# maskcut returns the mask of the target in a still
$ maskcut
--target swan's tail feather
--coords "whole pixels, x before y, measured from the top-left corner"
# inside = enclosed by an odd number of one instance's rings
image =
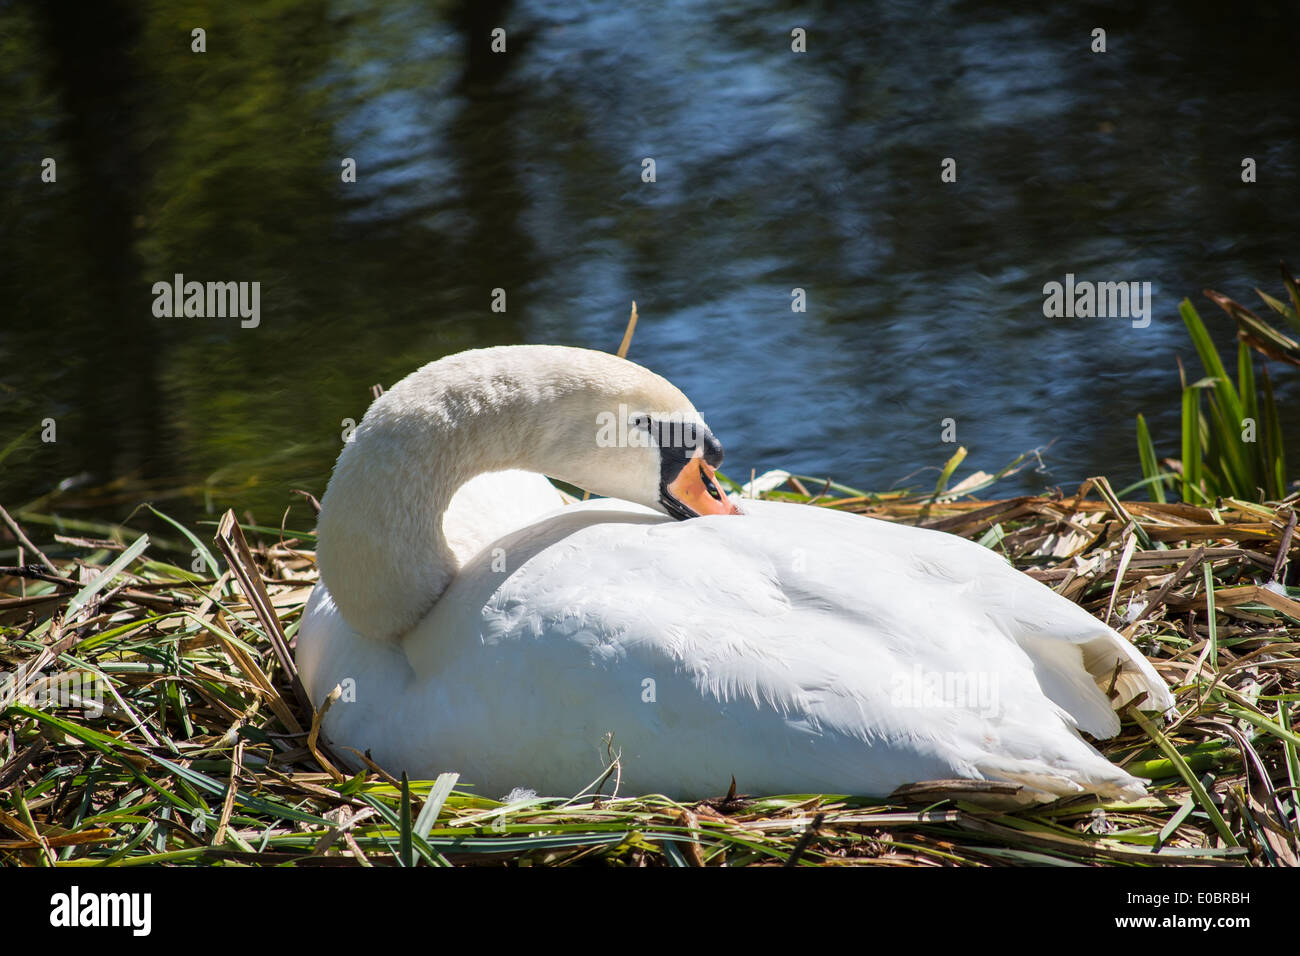
[[[1102,691],[1108,690],[1114,679],[1113,707],[1122,707],[1145,695],[1145,701],[1140,705],[1142,709],[1166,712],[1175,706],[1174,698],[1168,687],[1143,654],[1126,639],[1115,631],[1109,629],[1104,633],[1080,646],[1084,655],[1084,666]],[[1114,674],[1117,662],[1121,667],[1117,678]]]
[[[1134,800],[1148,796],[1144,782],[1098,755],[1084,767],[1064,769],[1032,761],[1010,761],[992,760],[982,763],[978,768],[992,779],[1005,780],[1023,785],[1045,801],[1088,793],[1111,799]]]
[[[1174,699],[1168,687],[1150,663],[1134,646],[1115,631],[1105,628],[1089,637],[1067,642],[1055,637],[1021,636],[1018,642],[1030,657],[1044,693],[1070,715],[1078,728],[1099,739],[1107,739],[1119,733],[1120,721],[1116,712],[1142,697],[1141,709],[1166,712],[1174,706]]]

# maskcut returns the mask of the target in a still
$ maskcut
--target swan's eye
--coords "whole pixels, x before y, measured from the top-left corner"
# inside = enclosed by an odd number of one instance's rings
[[[722,499],[718,488],[710,478],[701,465],[700,470],[700,475],[708,493],[712,498],[720,502]]]

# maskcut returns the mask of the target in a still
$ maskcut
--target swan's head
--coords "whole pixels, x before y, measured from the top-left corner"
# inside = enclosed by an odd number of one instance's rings
[[[646,413],[636,418],[636,427],[642,428],[653,437],[652,446],[656,452],[659,477],[654,505],[678,520],[710,514],[740,514],[739,510],[727,497],[718,484],[716,472],[723,459],[723,447],[696,413],[694,422],[667,423]]]
[[[619,394],[616,406],[598,408],[594,415],[595,431],[572,436],[572,466],[554,475],[593,493],[639,503],[680,520],[707,515],[741,513],[722,490],[715,474],[723,459],[722,445],[695,409],[673,388],[677,401],[671,404],[654,401],[664,397],[662,389],[649,389],[650,394]],[[654,384],[663,383],[656,375]]]

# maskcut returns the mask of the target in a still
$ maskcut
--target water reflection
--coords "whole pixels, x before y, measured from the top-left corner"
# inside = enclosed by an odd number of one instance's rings
[[[1178,417],[1176,356],[1193,361],[1175,306],[1208,285],[1248,301],[1253,285],[1272,290],[1279,257],[1298,265],[1293,97],[1271,65],[1288,61],[1300,19],[1294,8],[1249,23],[1211,3],[1151,3],[1134,12],[1007,14],[986,3],[891,4],[845,9],[673,3],[654,15],[615,3],[360,4],[286,0],[241,6],[118,1],[70,17],[59,4],[23,3],[0,10],[3,211],[0,269],[8,299],[2,332],[0,502],[19,506],[84,473],[84,487],[55,499],[59,511],[119,517],[148,495],[181,514],[233,504],[275,521],[297,487],[322,491],[346,417],[360,418],[369,390],[451,350],[508,342],[553,342],[613,349],[633,297],[643,316],[631,353],[690,393],[728,447],[732,475],[779,466],[881,489],[947,458],[938,422],[953,417],[970,464],[991,469],[1052,440],[1045,473],[1025,473],[1003,487],[1007,493],[1107,472],[1119,486],[1138,476],[1131,423],[1141,410],[1172,455]],[[1152,281],[1156,316],[1147,330],[1116,319],[1044,319],[1041,286],[1070,272],[1087,279]],[[263,322],[253,331],[220,319],[155,319],[149,288],[177,272],[200,280],[261,281]],[[58,159],[58,183],[37,183],[42,157]],[[1094,25],[1109,30],[1106,55],[1087,52]],[[1240,184],[1243,155],[1259,160],[1259,183]],[[789,30],[807,27],[809,53],[791,54]],[[958,182],[938,182],[942,157],[958,159]],[[56,419],[58,443],[40,443],[36,423]],[[509,53],[491,53],[489,32],[505,27]],[[207,53],[191,53],[191,27],[207,29]],[[356,159],[358,182],[340,182],[342,158]],[[490,311],[494,288],[507,290],[508,312]],[[657,182],[641,182],[642,158],[655,158]],[[791,312],[793,288],[806,289],[808,311]],[[1281,401],[1295,396],[1294,375],[1281,372]],[[1209,316],[1225,344],[1228,323]]]

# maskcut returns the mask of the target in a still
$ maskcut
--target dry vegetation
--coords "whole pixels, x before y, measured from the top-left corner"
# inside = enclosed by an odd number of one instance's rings
[[[970,497],[992,479],[979,475],[947,490],[954,460],[930,495],[868,495],[794,476],[764,495],[943,529],[982,542],[1117,628],[1139,645],[1178,692],[1177,716],[1165,725],[1131,713],[1120,736],[1100,745],[1109,758],[1152,780],[1148,799],[1121,805],[1084,797],[1047,805],[1017,806],[1014,787],[931,781],[879,801],[831,794],[748,799],[742,793],[688,806],[657,796],[588,793],[566,800],[528,798],[504,803],[447,773],[436,781],[396,781],[374,766],[357,774],[313,732],[318,722],[295,677],[290,646],[315,574],[310,533],[221,522],[214,555],[200,532],[173,523],[174,541],[154,541],[117,526],[92,539],[60,533],[44,515],[5,516],[19,565],[0,569],[0,670],[42,675],[47,684],[15,684],[30,695],[0,711],[0,861],[17,865],[282,864],[341,866],[557,864],[656,865],[1295,865],[1300,827],[1298,736],[1290,719],[1299,698],[1300,589],[1283,585],[1295,549],[1296,496],[1267,506],[1224,498],[1211,507],[1119,500],[1104,480],[1090,480],[1074,495],[983,501]],[[106,689],[102,713],[39,699],[42,687],[92,676]],[[165,555],[197,553],[199,572],[164,560]],[[49,533],[39,546],[21,531],[40,526]]]

